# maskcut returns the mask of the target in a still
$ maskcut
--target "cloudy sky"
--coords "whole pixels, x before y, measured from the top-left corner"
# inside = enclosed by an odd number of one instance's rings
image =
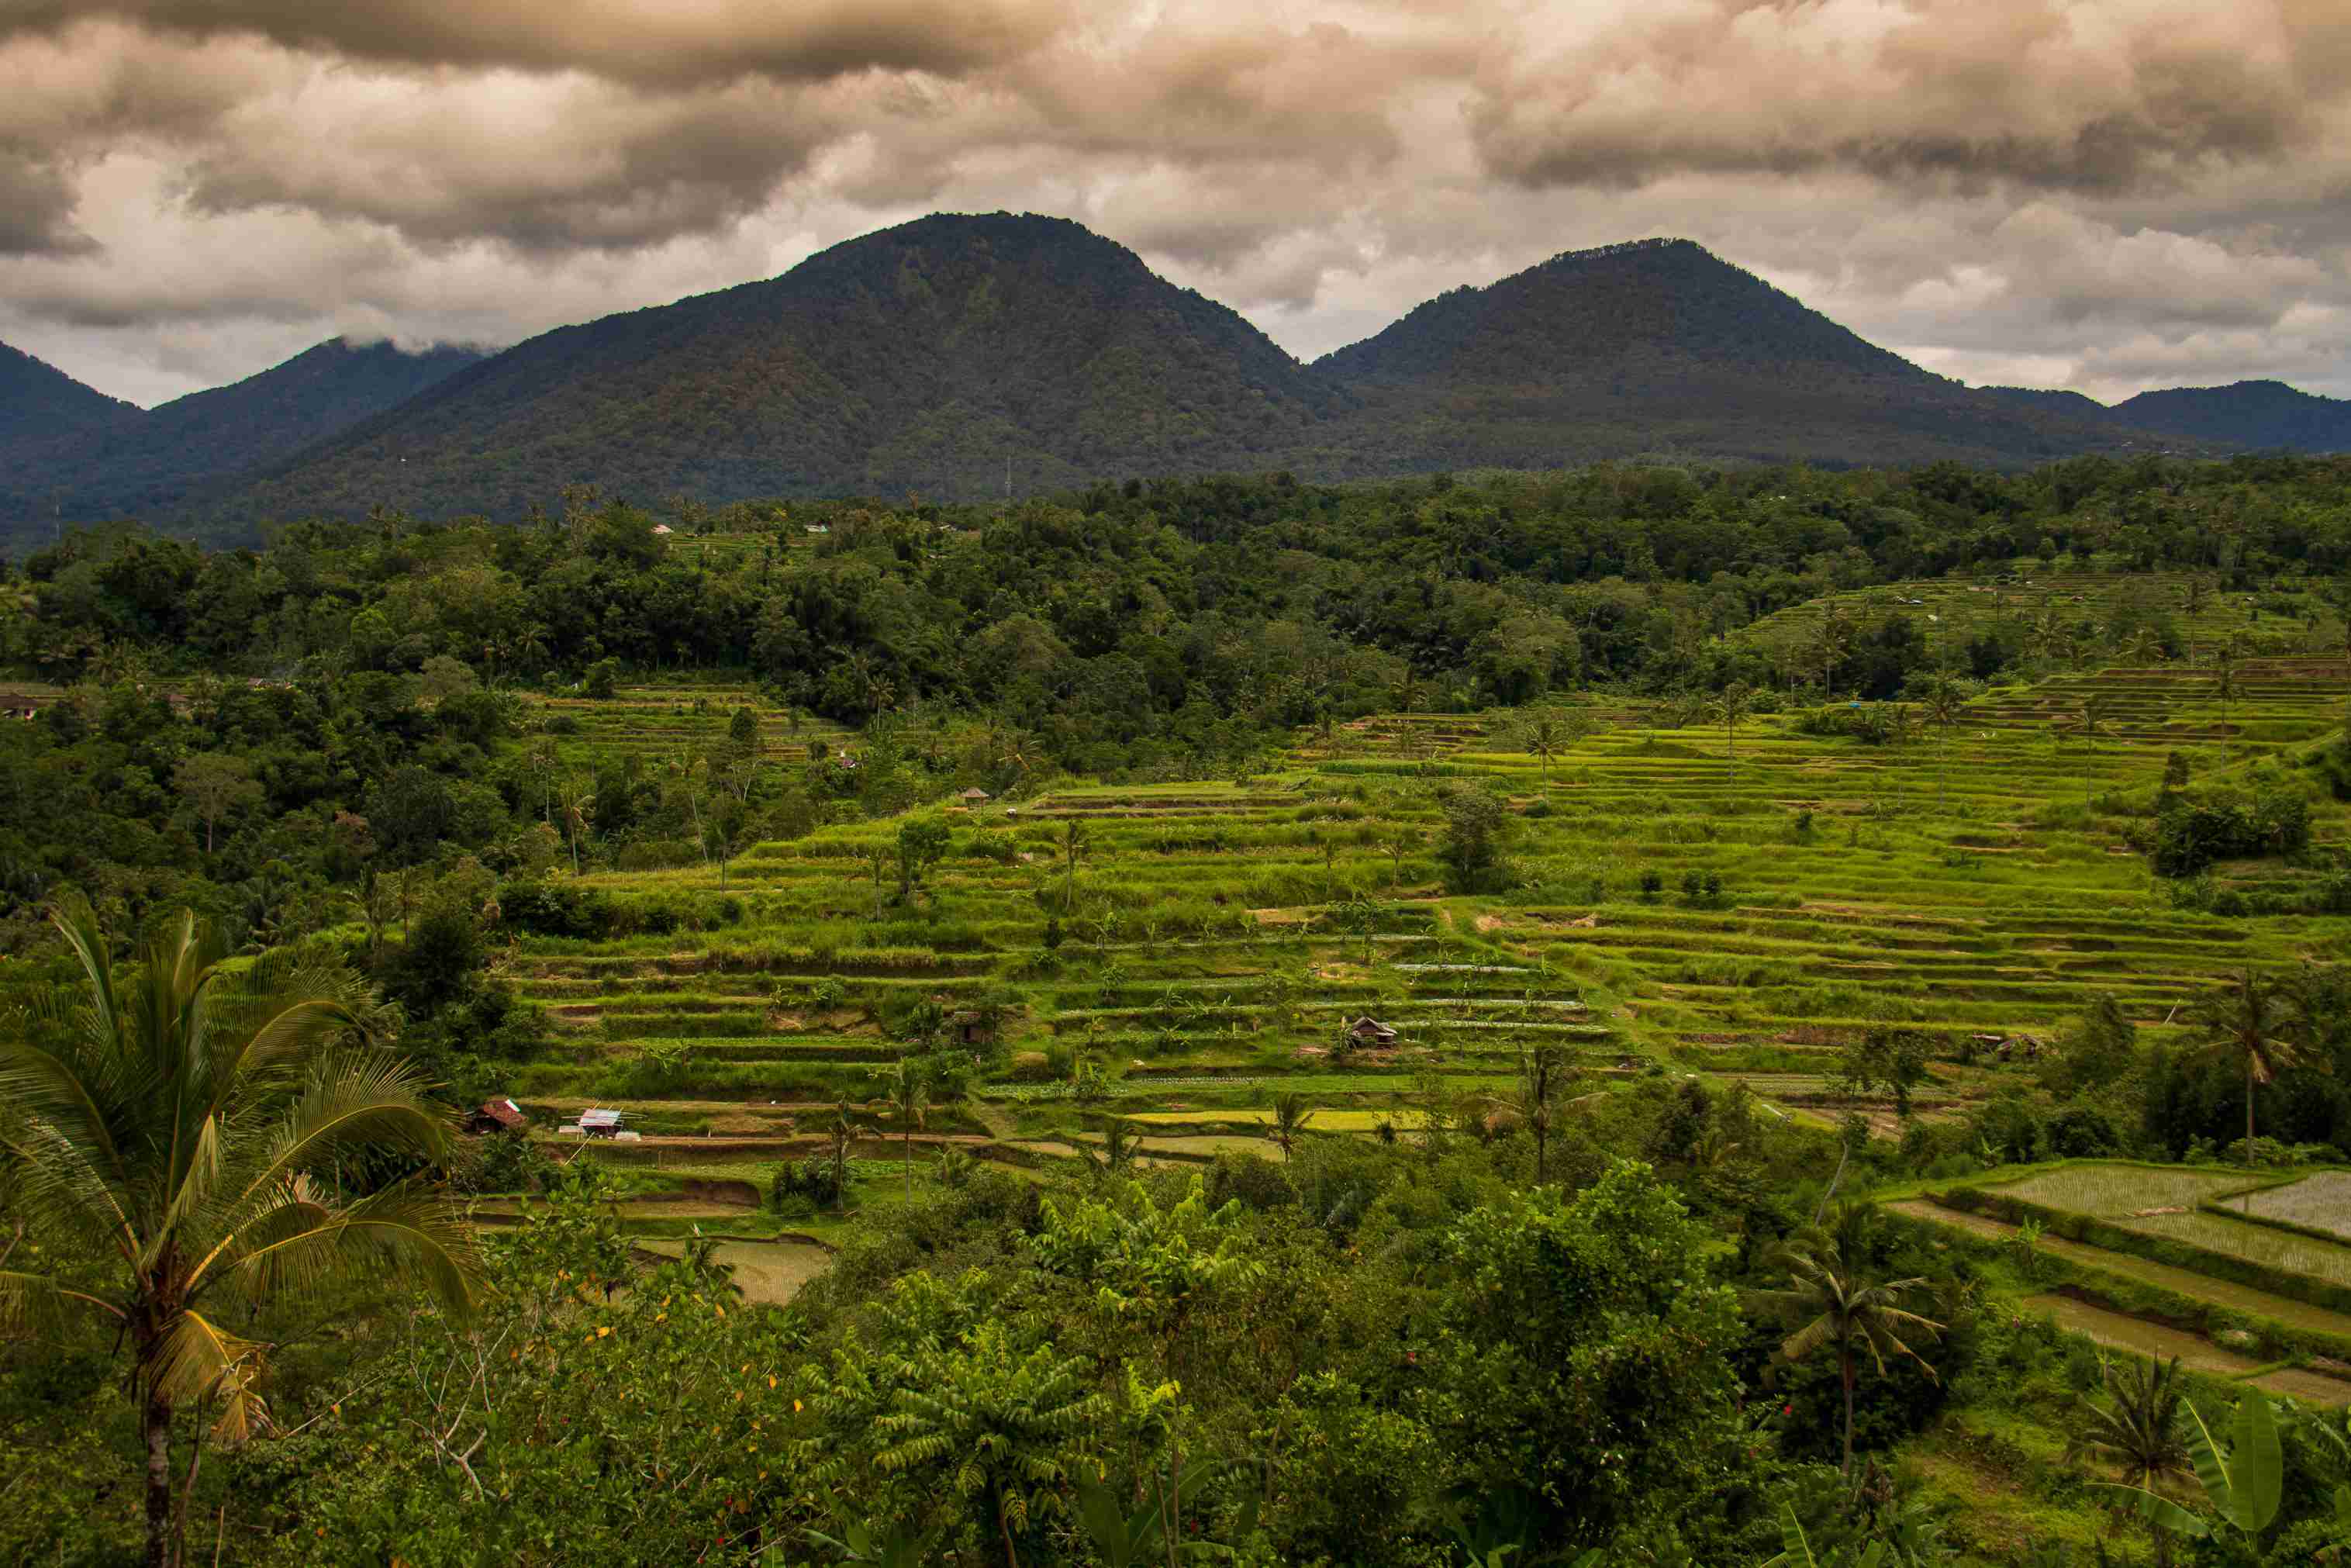
[[[1562,250],[1661,233],[1692,236],[1898,352],[1966,381],[2071,387],[2099,396],[2268,375],[2351,396],[2351,0],[0,0],[0,338],[113,394],[146,403],[254,372],[332,333],[505,344],[546,328],[782,271],[820,246],[932,210],[1029,210],[1072,217],[1136,249],[1160,272],[1237,308],[1301,358],[1354,340],[1442,288],[1487,282]]]

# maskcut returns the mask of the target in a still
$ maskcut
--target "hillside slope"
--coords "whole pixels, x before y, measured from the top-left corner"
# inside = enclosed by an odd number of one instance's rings
[[[2174,389],[2144,392],[2114,406],[2116,418],[2144,428],[2259,450],[2286,449],[2315,454],[2351,451],[2351,402],[2307,393],[2278,381],[2245,381],[2223,387]]]
[[[20,444],[112,426],[141,418],[141,411],[132,404],[107,397],[34,357],[0,343],[0,452]]]
[[[289,454],[402,402],[483,357],[475,350],[444,346],[412,354],[385,342],[359,347],[336,338],[242,382],[182,397],[143,413],[124,404],[130,415],[0,451],[0,522],[19,522],[57,507],[68,517],[172,517],[207,486]]]
[[[1894,463],[1950,458],[2006,465],[2140,443],[2104,423],[1977,393],[1900,359],[1687,239],[1654,239],[1565,254],[1483,288],[1458,288],[1424,304],[1379,334],[1324,357],[1315,367],[1360,394],[1365,403],[1338,460],[1394,469],[1444,465],[1542,466],[1640,451],[1740,458]]]
[[[1346,400],[1232,311],[1155,277],[1133,253],[1064,220],[998,214],[926,218],[833,246],[777,278],[547,333],[491,359],[205,508],[223,517],[357,512],[381,502],[429,515],[474,510],[511,517],[579,479],[641,502],[682,490],[712,501],[754,496],[866,493],[994,494],[1010,480],[1023,493],[1112,474],[1182,474],[1270,465]]]

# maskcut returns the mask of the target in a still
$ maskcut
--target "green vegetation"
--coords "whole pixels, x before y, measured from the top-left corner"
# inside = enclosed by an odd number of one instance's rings
[[[1844,559],[1728,568],[1708,554],[1708,509],[1781,505],[1731,476],[1680,489],[1645,471],[1334,494],[1285,486],[1153,486],[1003,516],[830,511],[834,533],[684,552],[584,497],[544,529],[302,528],[249,558],[126,536],[69,539],[10,580],[6,651],[44,671],[0,756],[0,988],[40,1008],[10,1024],[0,1112],[0,1280],[43,1277],[135,1315],[142,1288],[203,1317],[202,1257],[249,1220],[204,1197],[261,1156],[259,1232],[208,1268],[415,1209],[470,1311],[416,1297],[393,1270],[253,1265],[209,1362],[174,1382],[103,1314],[12,1314],[0,1356],[0,1483],[96,1500],[81,1511],[0,1509],[0,1557],[223,1561],[1109,1563],[1176,1545],[1238,1563],[1816,1562],[2295,1563],[2351,1542],[2331,1500],[2351,1460],[2327,1445],[2351,1403],[2351,988],[2343,972],[2346,666],[2310,644],[2336,636],[2324,463],[1994,479],[1924,521],[1952,475],[1901,476],[1921,523]],[[2225,592],[2255,601],[2224,723],[2202,666],[2156,661],[2161,615],[2201,639],[2221,591],[2165,552],[2211,549],[2169,502],[2224,483],[2313,507],[2299,532],[2248,530]],[[1954,593],[2051,570],[2010,556],[2022,532],[2104,543],[2053,577],[2111,586],[2057,617],[2003,606],[1948,641],[1865,598],[1949,549]],[[58,1127],[82,1082],[110,1139],[167,1108],[122,1245],[62,1222]],[[207,1134],[205,1075],[266,996],[322,997],[316,1058],[276,1055]],[[385,1137],[271,1143],[356,1083],[381,1088]],[[1824,530],[1895,476],[1780,475]],[[2235,1471],[2273,1398],[2282,1481],[2273,1518]],[[2264,826],[2189,867],[2168,858],[2197,811]],[[1651,559],[1640,581],[1561,564],[1572,539]],[[1816,615],[1763,608],[1861,576]],[[2157,559],[2129,571],[2110,503]],[[120,1072],[113,1040],[175,1040]]]

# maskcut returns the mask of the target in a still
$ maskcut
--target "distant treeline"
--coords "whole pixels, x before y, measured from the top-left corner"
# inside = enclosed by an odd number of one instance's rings
[[[2082,458],[2013,476],[1945,465],[1907,471],[1600,465],[1578,470],[1322,487],[1283,476],[1113,484],[1008,508],[868,503],[736,504],[716,514],[680,499],[653,513],[577,490],[528,526],[418,522],[381,512],[362,525],[287,524],[266,549],[212,551],[127,529],[76,534],[11,563],[3,659],[57,680],[99,677],[136,662],[164,674],[204,669],[282,678],[358,670],[413,674],[435,655],[463,661],[489,682],[575,679],[607,658],[636,670],[739,670],[798,706],[850,723],[916,699],[995,712],[1038,731],[1059,756],[1143,739],[1172,718],[1294,726],[1335,706],[1396,700],[1473,707],[1596,682],[1660,690],[1726,679],[1719,634],[1827,591],[2030,559],[2126,570],[2194,569],[2233,589],[2286,575],[2337,579],[2351,562],[2351,458],[2244,458],[2220,463]]]

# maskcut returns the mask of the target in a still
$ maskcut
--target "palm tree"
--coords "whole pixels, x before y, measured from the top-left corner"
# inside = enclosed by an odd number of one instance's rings
[[[1065,868],[1065,911],[1073,911],[1075,906],[1075,877],[1080,862],[1087,857],[1089,851],[1088,838],[1084,825],[1074,817],[1064,819],[1060,847]]]
[[[1547,784],[1552,778],[1552,764],[1564,739],[1563,729],[1557,716],[1547,709],[1541,710],[1528,722],[1524,733],[1524,743],[1529,753],[1539,756],[1544,764],[1544,777]]]
[[[1919,1277],[1868,1284],[1844,1261],[1841,1247],[1818,1238],[1811,1246],[1797,1245],[1784,1255],[1794,1281],[1792,1289],[1747,1292],[1750,1308],[1800,1326],[1781,1344],[1781,1359],[1792,1364],[1825,1347],[1834,1347],[1844,1399],[1843,1469],[1850,1477],[1858,1353],[1866,1351],[1876,1370],[1883,1376],[1886,1354],[1909,1357],[1932,1379],[1936,1372],[1899,1335],[1913,1329],[1937,1334],[1944,1326],[1897,1306],[1905,1292],[1928,1283]]]
[[[596,797],[592,789],[576,794],[566,800],[566,818],[575,876],[580,874],[579,840],[592,821]]]
[[[94,914],[78,901],[50,913],[80,963],[83,988],[46,997],[0,1034],[0,1180],[47,1257],[75,1265],[76,1286],[31,1270],[0,1270],[0,1332],[41,1328],[84,1308],[105,1315],[130,1349],[146,1453],[147,1564],[158,1568],[175,1556],[171,1475],[172,1425],[182,1408],[220,1406],[214,1435],[235,1442],[266,1427],[266,1345],[232,1333],[270,1301],[298,1300],[354,1281],[420,1280],[455,1311],[466,1307],[475,1268],[469,1229],[444,1198],[401,1184],[350,1202],[314,1174],[349,1155],[384,1152],[438,1161],[452,1135],[406,1063],[364,1045],[383,1017],[363,988],[341,970],[266,961],[234,977],[221,968],[225,946],[189,913],[149,943],[138,969],[118,975]],[[109,1283],[84,1291],[81,1267],[103,1261]]]
[[[1295,1091],[1278,1093],[1272,1104],[1272,1119],[1267,1129],[1268,1134],[1282,1149],[1286,1163],[1291,1157],[1294,1143],[1307,1129],[1317,1113],[1310,1107],[1303,1094]]]
[[[2069,1464],[2087,1456],[2118,1468],[2127,1484],[2155,1491],[2166,1481],[2184,1482],[2196,1478],[2183,1422],[2183,1395],[2179,1380],[2179,1359],[2175,1356],[2168,1366],[2152,1356],[2144,1362],[2130,1357],[2126,1370],[2115,1362],[2105,1362],[2101,1371],[2111,1406],[2076,1396],[2083,1425],[2065,1448],[2064,1458]],[[2168,1563],[2169,1540],[2160,1523],[2152,1526],[2158,1565]]]
[[[1099,1155],[1088,1142],[1073,1139],[1070,1145],[1084,1160],[1094,1176],[1121,1175],[1134,1167],[1141,1152],[1144,1140],[1132,1123],[1122,1117],[1106,1113],[1097,1119],[1102,1135],[1102,1145]]]
[[[2212,695],[2220,706],[2224,758],[2229,754],[2231,737],[2229,712],[2231,702],[2242,694],[2242,682],[2234,664],[2224,654],[2216,661],[2212,683]]]
[[[1833,689],[1830,683],[1834,669],[1850,653],[1852,643],[1851,632],[1841,618],[1832,613],[1814,632],[1812,638],[1812,663],[1821,670],[1824,698],[1833,698]]]
[[[848,1180],[849,1152],[856,1130],[850,1118],[848,1103],[844,1097],[837,1101],[826,1130],[837,1214],[844,1209]]]
[[[1415,708],[1420,695],[1420,679],[1416,673],[1407,664],[1392,691],[1399,714],[1408,714]]]
[[[2064,723],[2065,733],[2081,744],[2086,754],[2085,763],[2085,805],[2094,800],[2094,787],[2089,763],[2095,755],[2097,736],[2104,731],[2106,717],[2111,708],[2111,699],[2103,693],[2089,695],[2082,701],[2073,717]]]
[[[1538,1187],[1545,1183],[1547,1146],[1554,1109],[1573,1077],[1567,1051],[1557,1044],[1546,1043],[1520,1049],[1519,1077],[1510,1102],[1533,1137],[1536,1151],[1535,1181]]]
[[[2191,1022],[2201,1037],[2196,1048],[2200,1054],[2227,1061],[2242,1061],[2246,1076],[2246,1122],[2245,1163],[2250,1173],[2253,1159],[2255,1086],[2273,1081],[2278,1072],[2299,1064],[2302,1046],[2309,1040],[2309,1019],[2287,988],[2246,967],[2225,990],[2200,1002],[2191,1013]],[[2244,1197],[2250,1210],[2250,1190]]]
[[[554,743],[549,740],[534,747],[526,756],[526,764],[530,772],[541,783],[543,821],[552,824],[552,783],[559,758]]]
[[[1944,800],[1948,777],[1948,741],[1949,733],[1964,711],[1965,697],[1949,679],[1938,679],[1922,694],[1921,707],[1925,718],[1938,728],[1938,809]]]
[[[1392,863],[1391,887],[1400,883],[1402,863],[1406,857],[1417,852],[1423,842],[1423,834],[1417,830],[1406,827],[1396,827],[1390,830],[1382,840],[1380,847],[1390,856]]]
[[[1744,683],[1735,682],[1728,685],[1709,706],[1711,716],[1725,727],[1730,772],[1735,776],[1736,767],[1735,736],[1737,728],[1753,715],[1752,694]]]
[[[894,873],[895,859],[893,845],[887,841],[878,841],[869,845],[856,862],[861,869],[851,880],[871,880],[874,889],[873,918],[878,922],[883,914],[885,892]]]
[[[2044,607],[2041,614],[2032,622],[2026,633],[2025,642],[2028,649],[2045,658],[2069,663],[2075,660],[2082,648],[2081,640],[2074,628],[2067,624],[2053,607]]]
[[[926,1077],[921,1066],[911,1057],[903,1055],[889,1066],[874,1070],[883,1087],[883,1099],[902,1124],[905,1196],[910,1204],[912,1194],[912,1163],[911,1142],[914,1131],[925,1124],[929,1103]]]

